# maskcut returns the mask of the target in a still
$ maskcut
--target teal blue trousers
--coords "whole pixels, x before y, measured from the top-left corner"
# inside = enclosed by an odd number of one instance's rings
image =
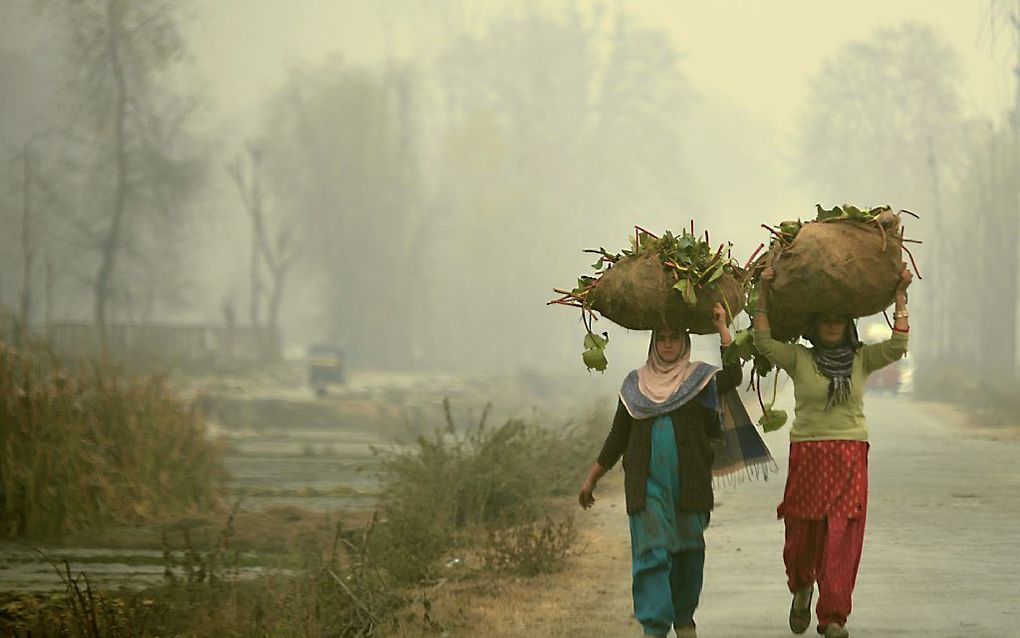
[[[665,636],[672,626],[681,627],[694,625],[694,613],[698,605],[702,588],[705,559],[705,551],[682,551],[671,555],[665,548],[655,548],[633,559],[633,593],[635,617],[642,625],[646,636]]]
[[[702,588],[705,557],[704,531],[708,524],[708,512],[687,512],[679,510],[681,486],[678,458],[672,422],[667,414],[657,418],[652,425],[652,446],[644,511],[629,516],[632,548],[632,588],[635,616],[648,636],[665,636],[672,626],[682,627],[694,624],[693,616],[698,604]]]

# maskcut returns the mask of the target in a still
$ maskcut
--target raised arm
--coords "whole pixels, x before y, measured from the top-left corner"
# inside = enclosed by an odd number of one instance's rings
[[[861,350],[865,372],[869,374],[902,358],[907,351],[909,327],[909,314],[907,310],[907,295],[906,290],[912,281],[912,274],[909,269],[904,268],[896,295],[893,332],[891,338],[883,342],[864,346]]]
[[[584,510],[592,507],[595,501],[593,493],[598,481],[613,467],[626,450],[633,421],[622,402],[619,401],[613,424],[595,463],[591,467],[579,493],[578,502]]]
[[[775,277],[775,270],[769,266],[764,269],[759,287],[758,301],[753,321],[753,339],[756,350],[765,356],[776,365],[790,373],[794,371],[796,364],[796,346],[772,339],[770,324],[768,318],[768,301],[771,283]]]
[[[742,380],[742,369],[739,361],[732,364],[724,364],[721,371],[716,376],[717,389],[719,393],[730,391],[739,386]],[[720,337],[720,348],[723,353],[732,342],[732,337],[727,324],[729,319],[726,311],[720,303],[716,303],[713,309],[713,323]]]

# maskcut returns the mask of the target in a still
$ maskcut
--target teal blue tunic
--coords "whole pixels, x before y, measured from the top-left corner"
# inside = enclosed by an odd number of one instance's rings
[[[704,531],[709,521],[708,512],[689,512],[679,511],[681,484],[678,457],[672,421],[668,414],[657,417],[652,424],[651,448],[645,510],[629,516],[632,548],[632,555],[636,558],[652,549],[665,548],[672,554],[683,551],[705,551]]]

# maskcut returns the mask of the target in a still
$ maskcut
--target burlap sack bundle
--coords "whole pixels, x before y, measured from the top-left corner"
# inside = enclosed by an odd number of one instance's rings
[[[785,248],[773,263],[776,274],[769,302],[770,321],[774,338],[787,340],[803,334],[808,328],[812,315],[818,313],[840,314],[861,317],[881,312],[893,303],[904,265],[901,246],[894,228],[884,232],[876,225],[844,220],[829,222],[813,222],[804,225],[789,247]]]
[[[745,296],[740,283],[730,274],[723,274],[710,285],[696,286],[697,303],[692,307],[685,303],[680,292],[674,289],[676,280],[671,271],[664,267],[653,251],[624,258],[605,272],[588,297],[591,308],[620,326],[635,330],[651,330],[666,326],[685,329],[695,334],[710,334],[716,332],[712,320],[712,308],[717,301],[728,307],[733,316],[743,309]]]

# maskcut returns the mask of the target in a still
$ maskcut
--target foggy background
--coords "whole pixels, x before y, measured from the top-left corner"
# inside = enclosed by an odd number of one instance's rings
[[[555,287],[570,287],[593,261],[582,248],[624,248],[635,223],[654,231],[682,228],[692,218],[717,241],[730,240],[741,262],[767,237],[758,224],[814,215],[814,203],[904,207],[922,216],[906,222],[908,235],[926,242],[915,251],[923,277],[912,289],[913,348],[921,369],[1011,381],[1017,370],[1018,91],[1014,71],[1019,54],[1011,2],[642,2],[386,1],[358,2],[239,0],[127,3],[0,0],[0,305],[35,326],[64,321],[278,326],[287,352],[324,340],[343,345],[353,365],[365,369],[472,372],[525,368],[585,375],[580,360],[582,330],[575,312],[545,305]],[[642,361],[647,339],[602,322],[612,337],[608,377],[617,378]]]

